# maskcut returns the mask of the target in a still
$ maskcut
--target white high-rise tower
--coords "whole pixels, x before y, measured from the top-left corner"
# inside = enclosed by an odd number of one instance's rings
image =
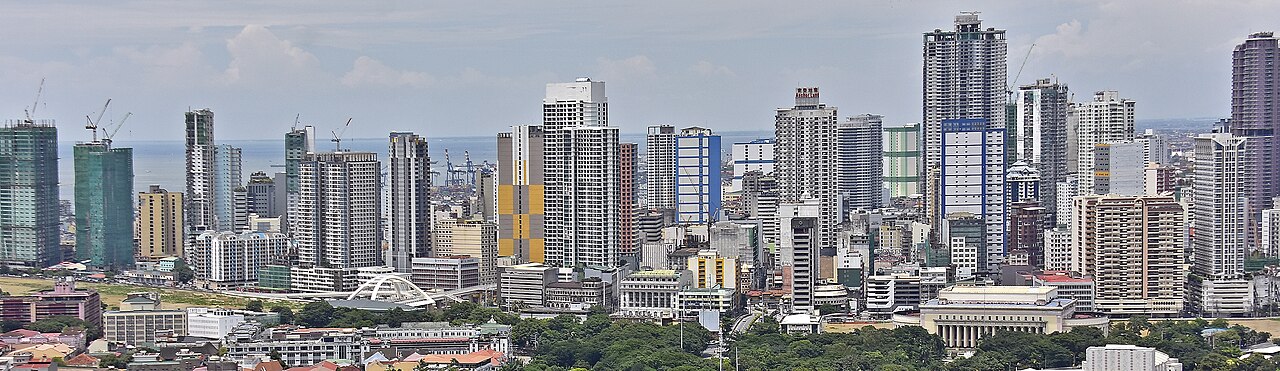
[[[1135,132],[1135,101],[1121,98],[1117,91],[1100,91],[1095,93],[1093,102],[1073,103],[1068,113],[1068,130],[1075,133],[1074,153],[1076,157],[1077,195],[1087,195],[1093,193],[1095,176],[1095,147],[1100,144],[1128,142],[1134,140]]]
[[[676,179],[677,175],[676,156],[677,134],[673,125],[654,125],[647,128],[646,143],[646,180],[645,207],[649,209],[659,209],[674,210],[676,206]]]
[[[1193,200],[1191,222],[1192,231],[1191,268],[1192,277],[1189,281],[1189,308],[1207,315],[1242,314],[1252,309],[1252,293],[1251,282],[1244,270],[1246,236],[1247,196],[1244,192],[1244,168],[1247,151],[1247,139],[1227,133],[1215,133],[1198,136],[1194,143],[1194,172],[1192,190]]]
[[[839,222],[839,188],[837,180],[837,109],[820,103],[818,87],[802,87],[795,90],[795,106],[788,108],[777,108],[775,116],[775,175],[778,184],[780,204],[794,204],[812,200],[817,200],[817,223],[812,238],[812,243],[819,248],[836,246],[834,228]]]
[[[546,261],[548,265],[562,267],[587,266],[613,266],[618,263],[619,255],[621,220],[620,208],[621,180],[618,128],[609,126],[604,82],[594,82],[587,78],[579,78],[575,82],[547,84],[543,106],[543,125],[545,132],[545,165]]]

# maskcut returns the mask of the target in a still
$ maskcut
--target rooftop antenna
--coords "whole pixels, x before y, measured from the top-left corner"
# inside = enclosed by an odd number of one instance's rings
[[[110,104],[112,99],[108,98],[106,102],[101,110],[98,114],[96,119],[92,118],[88,115],[86,115],[87,122],[85,128],[86,129],[91,131],[92,135],[92,142],[98,142],[98,136],[97,138],[98,131],[100,124],[102,118]],[[28,121],[30,121],[30,116],[28,116]]]
[[[32,105],[28,110],[24,110],[26,117],[25,123],[29,124],[33,124],[34,122],[33,116],[35,116],[36,109],[38,105],[42,92],[45,82],[45,78],[42,78],[36,93],[35,99]]]
[[[341,143],[341,137],[349,127],[349,126],[353,118],[349,118],[340,131],[331,131],[333,138],[331,141],[335,143],[335,151],[340,152],[341,150],[340,141]]]

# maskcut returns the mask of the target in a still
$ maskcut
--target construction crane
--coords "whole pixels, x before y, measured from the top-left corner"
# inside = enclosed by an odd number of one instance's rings
[[[333,138],[331,141],[335,143],[335,152],[341,152],[341,148],[340,144],[341,140],[341,137],[349,127],[349,126],[353,118],[349,118],[340,131],[335,130],[331,131]]]
[[[126,121],[132,114],[131,112],[127,112],[119,121],[118,123],[114,123],[114,128],[107,134],[107,128],[102,128],[104,136],[103,141],[109,145],[114,137],[123,126]]]
[[[295,117],[295,121],[291,127],[291,131],[296,130],[298,123],[299,125],[300,117],[300,113],[297,113]]]
[[[45,82],[45,78],[42,78],[36,93],[35,99],[30,109],[24,110],[25,116],[26,116],[25,121],[26,124],[33,124],[34,122],[33,116],[35,116],[35,111],[38,106],[39,102]]]
[[[92,135],[92,142],[98,142],[98,138],[97,136],[100,122],[107,109],[111,103],[112,99],[108,98],[106,102],[100,111],[99,111],[96,119],[92,118],[88,115],[86,115],[87,122],[84,129],[91,131]]]
[[[1006,91],[1007,95],[1008,101],[1012,102],[1012,98],[1016,84],[1027,62],[1032,51],[1036,45],[1033,42],[1030,46],[1023,60],[1020,65],[1018,70]]]

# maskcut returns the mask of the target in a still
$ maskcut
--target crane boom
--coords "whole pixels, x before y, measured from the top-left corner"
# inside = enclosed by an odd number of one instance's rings
[[[90,130],[92,134],[92,141],[97,143],[98,139],[97,134],[100,126],[101,120],[107,109],[112,100],[113,99],[108,98],[99,112],[96,119],[91,118],[87,115],[86,117],[88,121],[84,129]]]
[[[353,118],[348,118],[347,122],[344,125],[340,131],[334,130],[330,130],[333,137],[332,141],[335,143],[335,147],[336,151],[341,151],[341,147],[340,144],[342,136],[349,127],[351,122]]]
[[[1008,95],[1012,96],[1014,89],[1019,78],[1027,62],[1032,51],[1037,44],[1032,43],[1029,48],[1027,52],[1023,59],[1015,76],[1007,90]]]
[[[131,112],[127,112],[120,120],[115,126],[109,134],[105,133],[106,128],[103,128],[105,140],[109,142],[113,139],[116,134],[123,126],[125,122],[132,114]]]
[[[36,109],[38,105],[40,97],[41,97],[44,84],[45,84],[45,78],[42,78],[37,90],[35,98],[33,104],[29,110],[26,110],[26,123],[34,123],[33,115],[35,116]]]

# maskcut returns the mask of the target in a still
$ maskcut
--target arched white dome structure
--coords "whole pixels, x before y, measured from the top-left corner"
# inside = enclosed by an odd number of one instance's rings
[[[424,291],[407,279],[399,275],[393,274],[382,274],[374,277],[360,286],[348,296],[346,300],[367,300],[392,303],[417,307],[434,305],[435,301]]]

